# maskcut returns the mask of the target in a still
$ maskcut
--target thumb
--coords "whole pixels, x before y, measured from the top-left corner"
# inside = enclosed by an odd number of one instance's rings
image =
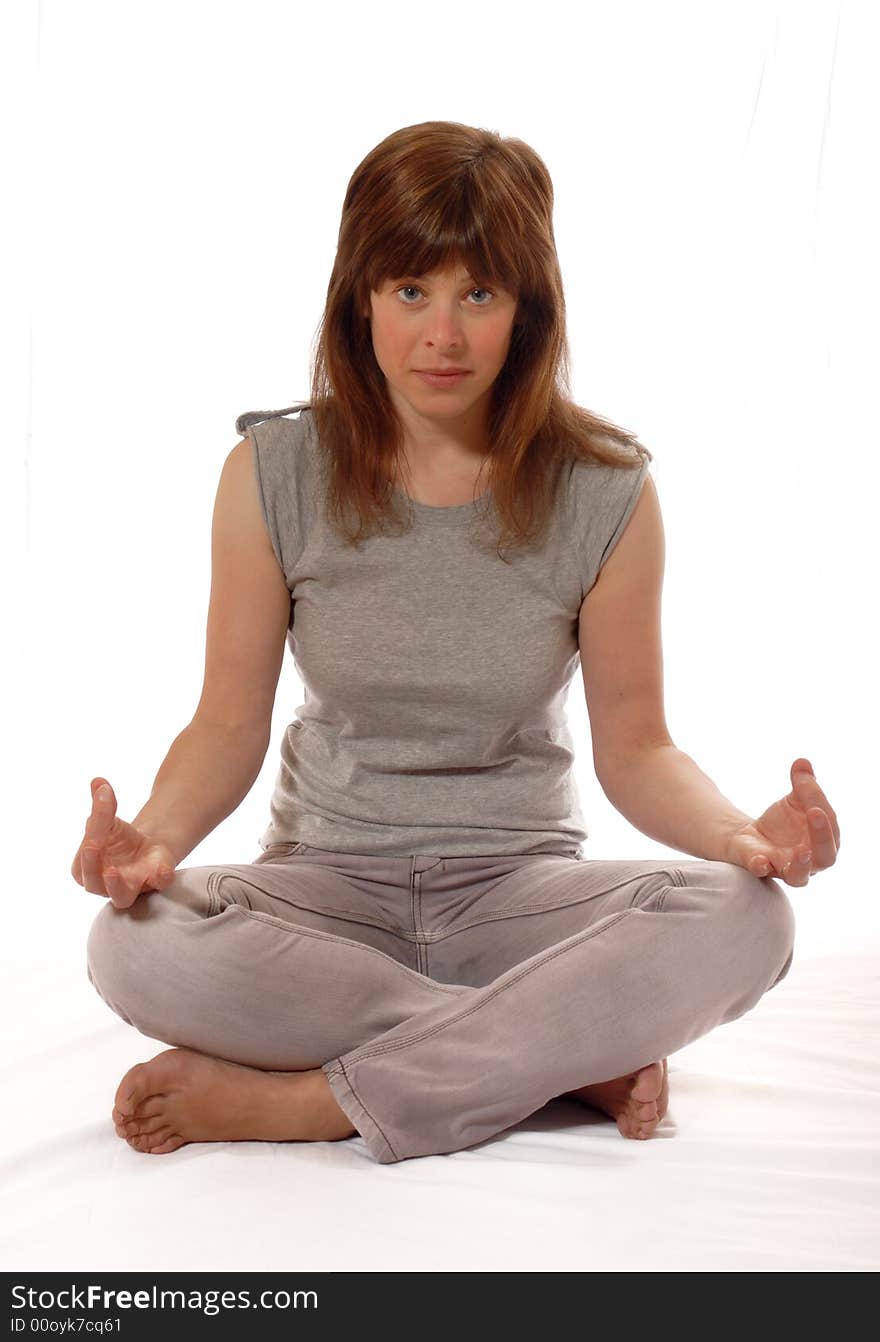
[[[749,856],[745,868],[758,877],[775,876],[781,876],[785,862],[785,857],[774,849],[762,844]]]
[[[737,842],[734,848],[733,860],[754,875],[761,877],[769,875],[774,869],[774,852],[771,846],[750,835],[743,834],[737,836]]]

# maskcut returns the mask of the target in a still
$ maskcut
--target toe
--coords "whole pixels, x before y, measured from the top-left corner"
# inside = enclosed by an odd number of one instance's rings
[[[171,1126],[166,1123],[155,1131],[147,1133],[143,1133],[132,1136],[127,1139],[130,1145],[136,1150],[148,1153],[167,1142],[174,1134]]]
[[[128,1118],[132,1116],[137,1106],[147,1098],[150,1092],[147,1086],[147,1065],[141,1063],[134,1066],[127,1071],[120,1082],[114,1097],[114,1109],[123,1118]]]
[[[182,1069],[185,1074],[188,1057],[193,1051],[173,1046],[161,1052],[147,1062],[134,1065],[122,1078],[115,1097],[115,1103],[125,1112],[131,1108],[132,1102],[136,1105],[150,1095],[166,1091],[179,1081]]]
[[[166,1097],[163,1093],[159,1095],[150,1095],[128,1113],[123,1112],[116,1103],[113,1108],[112,1117],[114,1124],[118,1126],[128,1122],[156,1116],[162,1113],[166,1104]]]
[[[150,1147],[149,1154],[158,1155],[169,1153],[174,1151],[185,1144],[185,1140],[178,1135],[172,1135],[168,1140],[156,1146]]]
[[[632,1098],[639,1102],[645,1102],[656,1101],[661,1092],[664,1078],[663,1066],[661,1062],[655,1062],[641,1069],[636,1074],[632,1089]]]
[[[167,1115],[160,1115],[153,1118],[133,1120],[124,1126],[125,1137],[140,1137],[154,1134],[161,1131],[169,1129],[170,1125]]]
[[[628,1124],[628,1135],[637,1139],[650,1134],[659,1122],[656,1103],[652,1101],[647,1103],[637,1103],[635,1107],[630,1109],[626,1116]]]
[[[187,1051],[171,1047],[147,1062],[136,1064],[125,1073],[114,1096],[114,1104],[124,1118],[129,1118],[151,1097],[164,1094],[179,1081],[183,1060],[181,1055]]]
[[[155,1117],[164,1112],[169,1102],[168,1097],[164,1092],[152,1094],[137,1105],[131,1117],[139,1120]]]

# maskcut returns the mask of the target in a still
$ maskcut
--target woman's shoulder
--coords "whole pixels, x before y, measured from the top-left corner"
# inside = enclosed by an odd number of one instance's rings
[[[276,423],[280,421],[287,426],[298,426],[301,434],[310,426],[311,416],[310,403],[300,402],[293,406],[275,410],[259,410],[244,412],[235,419],[236,432],[244,437],[254,426],[265,423]],[[296,415],[295,419],[287,418]]]
[[[270,471],[280,476],[301,475],[313,458],[314,426],[310,408],[302,404],[273,411],[246,411],[236,418],[236,431],[250,440],[258,460]]]
[[[607,507],[613,510],[621,499],[626,499],[638,494],[648,472],[651,458],[646,448],[637,447],[630,453],[613,461],[574,457],[569,459],[567,481],[575,506],[587,507],[590,512]]]
[[[260,487],[265,496],[311,495],[314,470],[314,432],[310,408],[302,404],[273,411],[246,411],[236,418],[236,429],[250,444]]]

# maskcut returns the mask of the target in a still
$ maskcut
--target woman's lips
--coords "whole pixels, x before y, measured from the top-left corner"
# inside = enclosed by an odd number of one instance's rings
[[[418,376],[424,380],[427,385],[444,388],[456,385],[470,374],[466,372],[436,374],[414,370]]]

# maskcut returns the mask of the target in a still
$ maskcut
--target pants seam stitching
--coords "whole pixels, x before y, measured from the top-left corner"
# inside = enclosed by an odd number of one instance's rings
[[[208,910],[208,918],[215,916],[220,912],[220,903],[219,896],[217,892],[217,885],[221,873],[215,871],[210,874],[206,883],[206,891],[209,903]]]
[[[339,1068],[357,1101],[381,1135],[396,1161],[400,1161],[400,1157],[380,1125],[365,1104],[355,1087],[343,1061],[339,1059]]]
[[[460,994],[462,986],[441,984],[424,976],[395,960],[379,949],[354,940],[337,936],[333,934],[291,923],[260,911],[245,908],[238,904],[232,903],[226,907],[225,912],[235,911],[245,917],[264,922],[295,935],[306,936],[319,940],[340,944],[348,944],[357,950],[382,958],[406,975],[413,975],[420,983],[445,996],[452,997]]]
[[[549,963],[554,959],[604,931],[631,914],[640,910],[630,908],[620,911],[601,926],[588,929],[581,935],[568,940],[566,944],[552,949],[551,953],[543,955],[535,964],[529,965],[514,977],[483,996],[479,1001],[465,1007],[459,1012],[439,1023],[399,1040],[375,1047],[364,1046],[365,1051],[358,1049],[348,1054],[348,1064],[352,1066],[373,1057],[393,1052],[425,1039],[459,1021],[478,1010],[500,993],[520,982],[524,977]]]

